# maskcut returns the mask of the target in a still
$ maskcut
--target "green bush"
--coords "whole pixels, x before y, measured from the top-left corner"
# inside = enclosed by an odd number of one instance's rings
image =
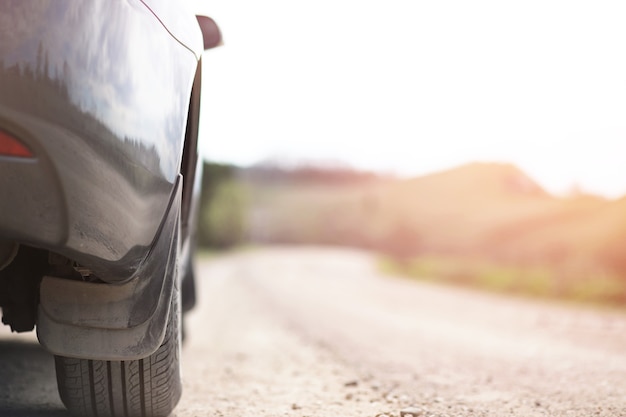
[[[204,163],[202,191],[198,227],[198,243],[200,247],[215,249],[227,249],[243,243],[246,238],[248,205],[246,188],[237,178],[238,170],[234,166],[212,163]]]

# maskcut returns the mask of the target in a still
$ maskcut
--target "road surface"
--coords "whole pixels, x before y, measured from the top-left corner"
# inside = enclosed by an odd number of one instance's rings
[[[187,318],[188,337],[183,352],[185,394],[174,415],[180,417],[222,416],[365,417],[441,416],[626,416],[626,313],[514,298],[384,276],[377,271],[375,258],[358,251],[317,248],[272,248],[239,252],[198,262],[200,307]],[[8,336],[4,329],[0,336],[0,403],[15,416],[65,416],[56,393],[52,359],[26,336]]]

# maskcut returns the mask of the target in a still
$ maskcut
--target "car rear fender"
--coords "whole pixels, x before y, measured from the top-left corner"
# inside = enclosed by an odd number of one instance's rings
[[[40,343],[53,354],[62,356],[98,360],[127,360],[144,358],[155,352],[163,341],[174,285],[178,286],[177,261],[179,248],[180,212],[182,179],[179,175],[165,219],[161,226],[156,242],[142,266],[132,278],[120,284],[94,283],[47,276],[43,278],[40,288],[40,302],[37,321],[37,333]]]

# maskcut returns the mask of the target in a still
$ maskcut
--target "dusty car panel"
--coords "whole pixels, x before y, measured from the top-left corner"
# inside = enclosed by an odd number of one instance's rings
[[[189,98],[201,45],[199,31],[192,15],[177,12],[170,1],[56,1],[38,2],[21,0],[6,2],[0,15],[0,128],[17,137],[33,151],[34,158],[0,160],[0,227],[3,237],[45,247],[55,247],[56,251],[89,266],[102,280],[123,281],[132,276],[143,261],[165,215],[180,167]],[[162,10],[165,22],[155,16],[152,9]],[[68,38],[66,28],[72,28],[72,36]],[[93,227],[94,219],[98,219],[98,227]]]
[[[37,336],[41,343],[50,353],[77,358],[97,358],[101,360],[124,360],[145,358],[156,351],[164,340],[169,310],[169,302],[178,284],[176,271],[179,242],[178,229],[180,198],[180,182],[178,180],[174,199],[168,212],[168,216],[159,233],[159,237],[136,276],[121,284],[109,285],[44,276],[40,286],[40,299],[38,315]]]

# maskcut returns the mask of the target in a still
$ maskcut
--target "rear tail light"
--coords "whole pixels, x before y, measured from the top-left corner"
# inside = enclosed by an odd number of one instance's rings
[[[25,158],[31,158],[34,156],[30,149],[19,141],[11,135],[4,131],[0,131],[0,156],[5,156]]]

